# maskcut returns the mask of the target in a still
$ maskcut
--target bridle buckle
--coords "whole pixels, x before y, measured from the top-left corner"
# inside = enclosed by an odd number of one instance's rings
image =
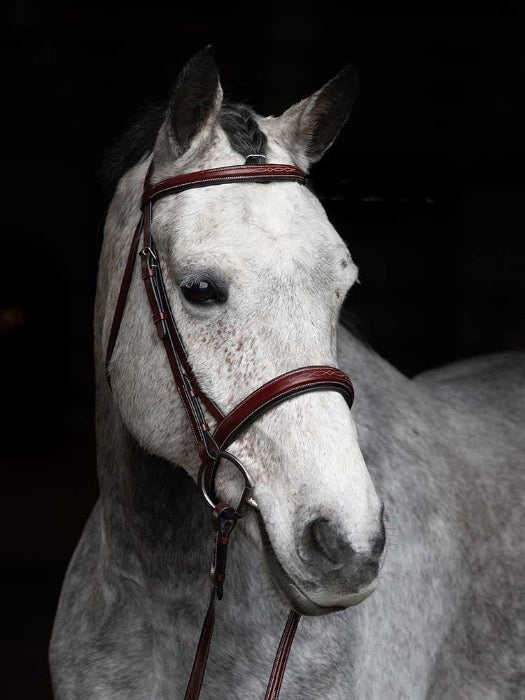
[[[155,253],[151,247],[147,245],[147,247],[142,248],[139,253],[140,256],[148,259],[149,265],[151,259],[158,261],[158,259]]]

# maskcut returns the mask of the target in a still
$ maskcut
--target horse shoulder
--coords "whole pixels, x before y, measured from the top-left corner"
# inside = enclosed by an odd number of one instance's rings
[[[469,489],[461,490],[462,520],[459,532],[464,545],[464,565],[458,573],[458,581],[463,580],[464,591],[451,628],[443,640],[436,658],[428,698],[475,697],[517,697],[522,668],[523,632],[518,621],[522,604],[517,582],[523,579],[524,548],[518,534],[522,520],[525,435],[523,428],[525,413],[525,353],[510,352],[481,356],[457,362],[421,374],[413,380],[433,398],[436,411],[443,417],[450,430],[450,450],[458,456],[457,466]]]

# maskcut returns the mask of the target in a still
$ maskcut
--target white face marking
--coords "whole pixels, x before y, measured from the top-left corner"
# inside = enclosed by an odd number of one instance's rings
[[[203,389],[226,412],[261,384],[289,370],[309,365],[336,365],[335,332],[339,310],[345,294],[357,276],[357,268],[315,196],[299,183],[242,183],[189,190],[156,202],[152,230],[161,258],[170,302],[194,369]],[[357,597],[354,591],[315,584],[316,566],[297,555],[305,524],[322,517],[336,523],[338,532],[358,554],[369,552],[379,526],[380,504],[359,449],[353,419],[343,398],[334,392],[319,392],[293,398],[258,419],[229,449],[243,461],[257,483],[255,494],[275,556],[294,583],[316,606],[346,605]],[[143,291],[137,287],[130,314],[136,313],[133,347],[143,342],[144,364],[119,404],[125,420],[147,449],[184,466],[195,476],[198,466],[188,427],[167,367],[167,361],[155,338]],[[184,299],[180,284],[202,277],[217,283],[228,297],[227,301],[197,306]],[[224,151],[224,139],[218,140],[205,162],[193,163],[191,170],[239,163],[239,155]],[[221,467],[217,481],[218,495],[235,503],[239,493],[238,479],[229,467]],[[244,520],[244,526],[257,543],[261,542],[257,520],[253,514]],[[120,349],[120,362],[133,364],[139,350]]]

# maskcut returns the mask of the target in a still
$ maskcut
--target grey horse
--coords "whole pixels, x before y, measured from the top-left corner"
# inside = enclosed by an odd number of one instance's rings
[[[266,413],[230,447],[254,475],[260,515],[250,510],[233,533],[225,597],[218,607],[218,629],[212,648],[201,698],[262,698],[278,640],[290,605],[303,614],[282,689],[282,699],[496,699],[524,697],[523,538],[519,535],[523,509],[525,357],[514,353],[463,361],[408,380],[339,323],[341,303],[358,274],[356,266],[313,193],[298,183],[238,184],[190,190],[162,200],[155,207],[153,231],[164,262],[167,290],[199,383],[225,412],[263,382],[298,366],[336,363],[353,378],[357,396],[351,414],[341,396],[329,391],[298,396]],[[129,242],[140,214],[140,194],[146,171],[152,162],[153,181],[201,169],[244,163],[247,155],[265,156],[267,163],[288,163],[306,169],[324,154],[346,120],[355,97],[356,78],[350,67],[279,117],[260,117],[247,107],[225,103],[210,50],[198,53],[179,75],[167,106],[152,111],[131,133],[115,165],[119,180],[107,217],[99,271],[95,318],[99,497],[67,571],[49,650],[56,699],[182,699],[206,607],[211,540],[209,511],[195,484],[198,466],[188,425],[153,325],[139,272],[135,269],[123,322],[110,366],[111,388],[106,379],[104,355]],[[238,487],[229,470],[221,468],[217,482],[218,494],[228,500]],[[384,551],[383,504],[389,537]]]

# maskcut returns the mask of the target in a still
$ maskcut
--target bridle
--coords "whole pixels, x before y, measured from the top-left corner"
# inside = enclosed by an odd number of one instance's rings
[[[131,243],[111,326],[106,355],[106,373],[110,381],[110,364],[123,317],[136,259],[139,254],[142,276],[157,333],[163,343],[178,392],[190,424],[201,463],[198,480],[204,497],[211,509],[214,538],[214,545],[210,574],[210,598],[184,700],[197,700],[200,694],[215,621],[215,599],[222,599],[229,537],[237,521],[249,506],[259,509],[253,493],[255,485],[247,470],[235,455],[227,451],[228,446],[259,417],[283,401],[307,392],[331,390],[341,393],[350,409],[353,401],[353,388],[349,377],[338,368],[327,366],[309,366],[290,371],[271,380],[251,393],[228,413],[224,414],[215,402],[203,392],[193,372],[169,302],[160,261],[151,232],[154,203],[159,199],[191,188],[212,186],[230,183],[305,182],[305,173],[294,166],[282,164],[252,165],[246,164],[200,171],[169,178],[155,184],[151,184],[151,165],[146,176],[141,203],[142,213]],[[300,617],[298,612],[291,610],[279,644],[264,700],[277,700],[290,650]],[[244,480],[244,490],[236,507],[216,500],[214,492],[215,473],[221,460],[227,460],[240,472]],[[218,424],[212,432],[204,413],[204,407]]]

